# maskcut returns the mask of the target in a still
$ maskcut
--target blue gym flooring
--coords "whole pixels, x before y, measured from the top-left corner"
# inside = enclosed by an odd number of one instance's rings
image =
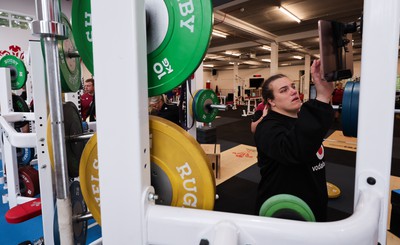
[[[0,212],[1,216],[0,221],[0,245],[17,245],[22,242],[27,241],[33,242],[39,239],[43,236],[42,217],[40,216],[34,218],[19,224],[10,224],[6,221],[5,216],[6,213],[9,209],[8,203],[4,204],[0,201]],[[93,220],[89,222],[89,226],[87,238],[87,244],[91,243],[101,237],[101,229]],[[0,184],[0,195],[6,194],[7,192],[4,188],[4,184]],[[2,163],[0,159],[0,177],[4,176],[3,175]]]

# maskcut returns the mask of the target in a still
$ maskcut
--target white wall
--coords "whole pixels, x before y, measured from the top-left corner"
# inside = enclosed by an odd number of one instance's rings
[[[0,0],[0,10],[4,10],[12,12],[18,14],[28,15],[32,16],[36,16],[35,2],[37,2],[34,0]],[[62,12],[68,16],[69,17],[71,16],[71,12],[72,0],[66,1],[68,0],[61,0],[61,6]]]
[[[22,57],[18,55],[21,58],[28,55],[28,50],[29,40],[38,40],[40,37],[33,36],[30,30],[26,30],[4,27],[0,27],[0,51],[6,52],[10,52],[9,46],[16,45],[22,48],[21,53],[25,54]],[[0,0],[0,10],[17,14],[32,16],[36,19],[36,9],[34,0]],[[72,1],[61,0],[61,8],[63,13],[70,19],[72,6]],[[84,80],[92,76],[82,63],[82,76]],[[25,62],[25,63],[29,71],[28,63],[29,62]],[[2,55],[0,52],[0,59]]]

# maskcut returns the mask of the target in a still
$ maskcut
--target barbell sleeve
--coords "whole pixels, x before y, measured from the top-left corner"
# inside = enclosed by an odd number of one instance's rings
[[[86,141],[90,139],[94,134],[95,133],[83,133],[85,134],[76,135],[66,136],[66,140],[70,142],[75,142]]]
[[[93,219],[93,217],[92,213],[88,212],[83,214],[77,215],[76,214],[73,218],[74,221],[76,222],[80,222],[89,220]]]
[[[79,58],[80,56],[78,51],[76,50],[74,51],[68,51],[66,54],[68,58]]]
[[[219,104],[210,104],[212,105],[208,105],[213,109],[217,109],[221,111],[226,111],[227,107],[226,105],[221,104],[217,105]]]

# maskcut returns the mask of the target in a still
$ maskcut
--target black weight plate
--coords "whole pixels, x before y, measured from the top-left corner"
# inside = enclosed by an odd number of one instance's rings
[[[73,181],[70,186],[71,201],[72,215],[75,216],[81,215],[87,213],[87,207],[82,194],[79,182],[77,181]],[[78,221],[74,220],[73,224],[74,244],[81,245],[85,245],[86,243],[87,234],[88,222],[87,220],[82,221]]]
[[[17,95],[13,94],[12,95],[12,100],[14,112],[30,112],[29,107],[23,98]],[[25,126],[30,122],[27,121],[23,121],[19,122],[15,122],[14,125],[15,128],[21,128]]]
[[[83,130],[81,118],[79,111],[75,104],[72,102],[67,102],[63,104],[64,116],[65,138],[67,139],[73,135],[79,135],[83,134]],[[80,160],[83,150],[85,146],[85,142],[79,141],[74,142],[72,141],[66,140],[66,148],[68,167],[69,177],[75,177],[79,176],[79,166]]]

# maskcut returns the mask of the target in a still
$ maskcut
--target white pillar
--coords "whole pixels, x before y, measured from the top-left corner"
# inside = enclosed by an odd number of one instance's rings
[[[310,61],[311,63],[310,55],[306,54],[308,55],[305,55],[305,63],[304,68],[305,72],[304,77],[303,91],[304,97],[304,102],[309,100],[310,93],[309,88],[310,90]]]
[[[390,182],[390,174],[392,157],[393,125],[396,80],[397,76],[398,51],[399,39],[400,5],[400,1],[396,0],[388,0],[384,1],[376,0],[365,0],[364,3],[361,72],[358,124],[357,152],[355,194],[354,200],[356,205],[361,191],[368,190],[372,190],[378,195],[382,197],[381,212],[379,222],[379,244],[386,244],[386,234],[388,201]]]
[[[278,72],[278,64],[279,66],[278,53],[279,45],[276,43],[271,43],[271,57],[270,70],[270,74],[271,76],[277,74]]]

